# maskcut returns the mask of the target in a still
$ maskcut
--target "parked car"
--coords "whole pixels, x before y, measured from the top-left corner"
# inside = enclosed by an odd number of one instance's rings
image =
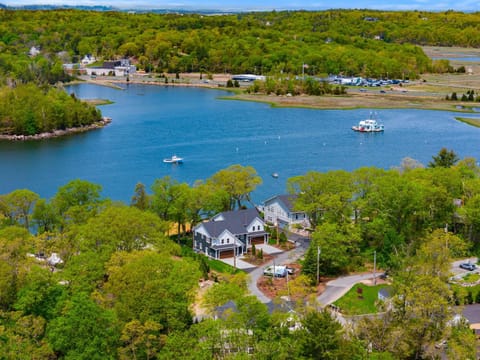
[[[263,272],[264,275],[268,276],[281,277],[285,277],[287,273],[287,267],[282,265],[275,265],[277,266],[272,265],[267,267],[266,267]]]
[[[388,272],[389,271],[384,271],[386,272],[381,273],[379,276],[380,279],[385,280],[387,279],[389,275]]]
[[[469,271],[472,271],[476,269],[476,265],[471,263],[462,263],[458,266],[461,268]]]

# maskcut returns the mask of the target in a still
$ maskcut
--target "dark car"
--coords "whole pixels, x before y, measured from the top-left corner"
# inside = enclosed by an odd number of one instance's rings
[[[458,266],[461,268],[469,271],[472,271],[476,269],[476,265],[471,263],[462,263]]]

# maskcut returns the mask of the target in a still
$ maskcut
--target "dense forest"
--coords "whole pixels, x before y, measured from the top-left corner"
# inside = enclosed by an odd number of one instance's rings
[[[474,159],[459,160],[453,151],[442,149],[426,167],[412,159],[405,159],[399,167],[390,170],[363,168],[353,171],[311,172],[288,180],[288,189],[299,196],[295,206],[307,212],[312,220],[312,243],[302,263],[302,275],[291,284],[294,312],[278,309],[272,313],[247,291],[246,276],[243,272],[214,270],[210,260],[192,251],[192,239],[185,229],[215,213],[249,205],[249,194],[262,182],[253,168],[234,165],[192,185],[177,182],[168,177],[155,180],[149,190],[142,184],[136,185],[130,205],[111,201],[101,196],[101,186],[82,180],[74,180],[61,187],[51,199],[43,199],[30,190],[19,189],[0,197],[0,359],[37,359],[228,359],[254,358],[259,359],[418,359],[438,355],[437,342],[447,339],[449,359],[474,359],[475,339],[465,322],[451,324],[456,304],[468,303],[468,293],[456,291],[449,284],[451,260],[479,251],[480,170]],[[312,256],[320,245],[322,249],[321,274],[335,275],[362,269],[371,259],[373,251],[377,251],[380,266],[393,274],[394,303],[381,317],[367,317],[352,327],[343,327],[311,297],[314,274]],[[193,307],[201,304],[212,315],[201,321],[193,320]],[[199,279],[214,279],[217,283],[199,298]],[[236,310],[218,314],[218,307],[234,300]],[[174,223],[178,225],[178,235],[167,237]],[[62,261],[52,262],[51,253],[56,253]]]
[[[85,54],[93,54],[98,58],[107,60],[123,57],[135,58],[140,68],[148,71],[177,73],[188,72],[279,74],[298,74],[302,72],[302,64],[308,64],[308,74],[330,74],[363,75],[369,77],[415,77],[433,68],[430,60],[417,45],[467,46],[472,47],[479,46],[478,30],[480,14],[476,13],[444,12],[385,12],[366,10],[333,10],[317,12],[293,11],[237,14],[212,16],[189,14],[166,14],[81,11],[77,10],[31,11],[0,10],[0,69],[8,64],[17,75],[28,73],[13,65],[35,45],[53,62],[57,56],[64,62],[78,62]]]
[[[196,14],[167,14],[83,11],[77,10],[32,11],[0,9],[0,85],[11,88],[1,91],[0,131],[4,134],[30,135],[73,126],[80,126],[97,121],[100,115],[89,107],[49,90],[50,86],[71,80],[62,68],[64,63],[78,63],[86,54],[91,54],[101,61],[128,57],[142,70],[159,74],[187,72],[216,73],[248,73],[274,75],[279,79],[258,84],[248,91],[262,91],[283,94],[345,94],[345,88],[329,86],[309,77],[304,84],[294,77],[302,73],[313,76],[324,76],[328,74],[361,75],[366,77],[415,79],[425,72],[453,71],[447,60],[431,61],[417,45],[441,45],[478,46],[479,13],[467,14],[449,11],[442,13],[414,12],[385,12],[365,10],[334,10],[317,12],[289,11],[208,16]],[[25,88],[16,85],[34,83],[42,92],[28,88],[33,98],[25,98]]]

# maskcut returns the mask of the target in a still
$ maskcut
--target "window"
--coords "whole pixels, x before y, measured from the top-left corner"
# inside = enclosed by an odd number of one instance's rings
[[[224,239],[222,239],[221,242],[221,244],[224,244]]]
[[[226,243],[229,244],[230,240],[229,242],[230,239],[228,237]]]

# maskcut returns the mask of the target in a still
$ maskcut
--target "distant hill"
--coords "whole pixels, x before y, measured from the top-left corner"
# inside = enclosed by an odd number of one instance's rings
[[[183,9],[161,9],[139,8],[119,8],[111,6],[105,6],[97,5],[93,6],[81,5],[32,5],[12,6],[8,6],[0,3],[0,9],[19,10],[47,10],[70,9],[89,11],[97,11],[101,12],[108,11],[129,12],[140,13],[149,13],[166,14],[170,13],[191,14],[223,14],[232,13],[231,11],[227,12],[220,10]]]
[[[102,6],[98,5],[94,6],[84,6],[80,5],[76,6],[64,5],[33,5],[11,6],[6,6],[0,3],[0,7],[12,10],[46,10],[69,9],[87,10],[96,11],[120,11],[120,9],[117,9],[111,6]]]

